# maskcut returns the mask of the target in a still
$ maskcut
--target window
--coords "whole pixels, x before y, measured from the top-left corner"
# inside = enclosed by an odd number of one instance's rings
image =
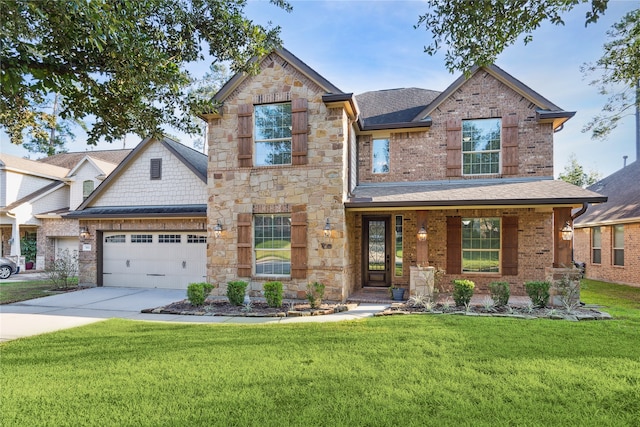
[[[126,238],[124,234],[120,235],[114,235],[105,237],[105,243],[124,243],[126,242]]]
[[[462,123],[462,143],[463,175],[488,174],[497,174],[500,170],[501,119],[481,119],[479,120],[464,120]]]
[[[158,243],[180,243],[181,241],[181,235],[179,234],[160,234],[158,239]]]
[[[94,184],[93,180],[87,180],[83,181],[83,200],[86,200],[93,191],[94,189]]]
[[[292,135],[291,104],[289,103],[279,104],[261,105],[255,106],[254,112],[255,122],[255,160],[257,166],[278,165],[284,165],[291,164],[291,157],[292,153],[291,146]]]
[[[462,218],[462,273],[498,273],[500,269],[501,227],[499,218]]]
[[[159,180],[161,179],[162,171],[162,160],[161,158],[157,158],[155,159],[150,159],[150,179],[153,180]]]
[[[148,234],[132,234],[131,237],[131,243],[151,243],[153,242],[152,235]]]
[[[373,139],[372,168],[372,173],[388,173],[390,169],[389,168],[389,139]]]
[[[395,219],[395,276],[403,276],[403,216],[396,216]]]
[[[288,215],[256,215],[254,218],[254,245],[255,271],[257,275],[291,275],[291,217]]]
[[[624,225],[614,225],[613,228],[613,265],[624,266]]]
[[[196,235],[188,234],[187,237],[187,243],[206,243],[207,241],[207,237],[203,235]]]
[[[601,227],[592,227],[592,264],[601,264]]]

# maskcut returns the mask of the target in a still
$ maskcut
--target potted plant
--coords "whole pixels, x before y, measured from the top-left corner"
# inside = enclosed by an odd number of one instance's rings
[[[393,300],[398,301],[399,301],[403,300],[404,292],[405,290],[406,289],[391,285],[389,289],[389,292]]]

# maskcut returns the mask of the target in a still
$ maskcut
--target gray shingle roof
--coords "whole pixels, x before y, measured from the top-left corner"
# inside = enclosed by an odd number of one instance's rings
[[[206,204],[196,204],[192,205],[178,205],[156,206],[129,206],[107,207],[92,207],[77,211],[73,211],[66,215],[66,217],[95,218],[120,218],[143,217],[172,217],[195,216],[206,216],[207,208]]]
[[[355,96],[360,110],[360,117],[363,122],[364,126],[399,123],[404,123],[413,121],[420,112],[438,96],[440,92],[425,89],[415,88],[401,88],[366,92]]]
[[[595,203],[604,202],[606,198],[596,193],[559,180],[547,179],[522,179],[460,180],[429,182],[365,184],[357,187],[353,192],[353,197],[344,205],[349,208],[368,207],[394,207],[427,206],[435,207],[468,206],[525,205],[551,205],[570,204],[579,205],[585,202]]]
[[[68,169],[73,169],[85,156],[89,156],[93,158],[114,164],[118,164],[123,161],[126,156],[133,150],[131,149],[116,149],[114,150],[102,150],[78,152],[61,153],[39,159],[36,161],[43,163],[64,167]]]
[[[634,219],[640,222],[640,162],[636,161],[612,174],[589,187],[587,189],[598,193],[608,197],[608,201],[601,205],[589,207],[585,214],[577,218],[574,225],[582,227],[597,224],[611,222],[627,222]]]

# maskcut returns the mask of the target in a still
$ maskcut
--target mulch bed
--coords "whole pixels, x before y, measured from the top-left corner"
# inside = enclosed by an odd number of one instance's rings
[[[231,316],[254,317],[288,317],[311,316],[326,315],[346,311],[353,305],[336,303],[324,303],[318,308],[312,309],[308,303],[301,303],[289,302],[278,308],[270,307],[263,301],[252,301],[251,306],[236,306],[231,304],[226,300],[207,300],[203,306],[194,306],[187,300],[183,300],[161,307],[142,310],[143,313],[184,315],[207,316]]]

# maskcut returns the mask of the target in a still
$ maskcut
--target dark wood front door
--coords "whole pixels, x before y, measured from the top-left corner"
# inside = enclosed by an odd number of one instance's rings
[[[391,242],[390,217],[363,217],[363,251],[362,255],[363,265],[363,286],[376,287],[388,287],[391,283]]]

